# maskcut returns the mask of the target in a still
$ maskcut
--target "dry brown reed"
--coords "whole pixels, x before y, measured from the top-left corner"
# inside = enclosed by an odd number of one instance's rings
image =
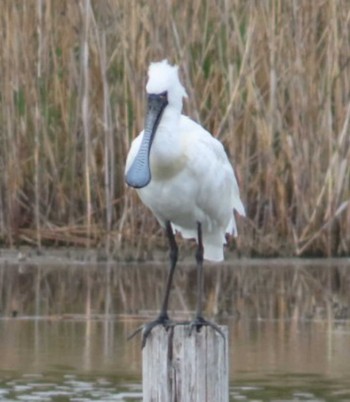
[[[29,241],[39,247],[46,244],[103,245],[118,252],[128,246],[136,247],[138,256],[146,256],[161,232],[154,219],[124,185],[123,168],[127,150],[143,124],[145,78],[148,62],[165,58],[180,65],[182,77],[189,94],[184,110],[223,141],[234,163],[249,218],[239,221],[241,235],[239,247],[245,255],[350,255],[350,11],[348,0],[297,1],[211,0],[176,1],[70,0],[3,0],[0,13],[1,46],[0,51],[0,234],[2,244],[10,246]]]

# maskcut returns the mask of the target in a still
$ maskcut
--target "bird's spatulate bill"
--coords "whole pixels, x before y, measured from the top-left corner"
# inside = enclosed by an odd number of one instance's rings
[[[145,187],[149,183],[151,179],[151,175],[149,161],[149,154],[152,141],[152,132],[145,130],[140,148],[138,153],[126,175],[125,179],[128,185],[135,188],[140,188]]]
[[[132,164],[126,174],[125,180],[129,186],[136,188],[142,188],[148,185],[151,180],[150,162],[149,159],[150,151],[154,136],[158,126],[163,111],[168,102],[160,95],[152,95],[154,94],[148,96],[148,109],[145,121],[145,127],[141,144],[138,152]]]

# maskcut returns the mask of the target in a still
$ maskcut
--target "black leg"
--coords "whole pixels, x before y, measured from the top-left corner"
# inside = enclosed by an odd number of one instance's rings
[[[145,325],[140,327],[133,333],[127,338],[130,339],[143,330],[142,341],[142,348],[145,346],[147,338],[151,332],[153,328],[158,325],[162,325],[168,328],[177,325],[183,325],[189,322],[181,322],[175,323],[170,320],[168,316],[168,306],[170,293],[174,274],[178,256],[178,248],[172,228],[171,224],[168,220],[166,223],[166,233],[169,243],[170,248],[169,257],[170,263],[168,276],[166,284],[164,296],[159,315],[156,320],[150,322]]]
[[[197,300],[196,313],[196,317],[202,317],[202,311],[203,289],[203,259],[204,251],[202,237],[201,223],[197,223],[197,234],[198,244],[196,252],[197,272]]]
[[[169,270],[163,302],[161,307],[160,316],[158,317],[163,317],[168,319],[168,314],[167,314],[169,298],[170,293],[174,274],[177,261],[178,257],[178,248],[172,228],[171,224],[168,220],[166,223],[166,233],[168,238],[169,244],[170,249],[169,256],[170,263]]]
[[[201,224],[199,221],[197,224],[197,238],[198,244],[196,252],[197,272],[197,298],[196,315],[194,319],[190,324],[189,332],[190,336],[194,327],[198,332],[201,327],[205,325],[211,327],[221,335],[225,339],[224,335],[220,328],[216,324],[209,321],[203,318],[202,311],[203,289],[204,285],[203,276],[203,261],[204,251],[202,235],[202,229]]]

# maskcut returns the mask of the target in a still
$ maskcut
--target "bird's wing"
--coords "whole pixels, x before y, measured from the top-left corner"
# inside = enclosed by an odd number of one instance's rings
[[[192,173],[196,178],[199,188],[197,195],[197,205],[209,216],[216,217],[216,220],[222,224],[229,224],[228,215],[232,216],[232,210],[235,209],[241,215],[245,216],[245,210],[240,198],[239,190],[233,169],[222,144],[216,139],[211,134],[189,118],[182,116],[181,121],[181,132],[188,133],[184,135],[185,151],[189,161],[188,166]],[[234,221],[231,225],[230,226],[234,225]],[[233,230],[235,232],[234,226]]]

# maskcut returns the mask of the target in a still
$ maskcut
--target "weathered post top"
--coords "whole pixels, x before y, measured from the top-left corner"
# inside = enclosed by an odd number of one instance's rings
[[[205,326],[198,332],[194,329],[189,336],[189,326],[178,325],[167,330],[162,326],[158,326],[151,331],[143,351],[143,402],[229,402],[229,386],[228,381],[229,377],[228,360],[228,330],[226,326],[221,326],[225,339],[211,327]]]

